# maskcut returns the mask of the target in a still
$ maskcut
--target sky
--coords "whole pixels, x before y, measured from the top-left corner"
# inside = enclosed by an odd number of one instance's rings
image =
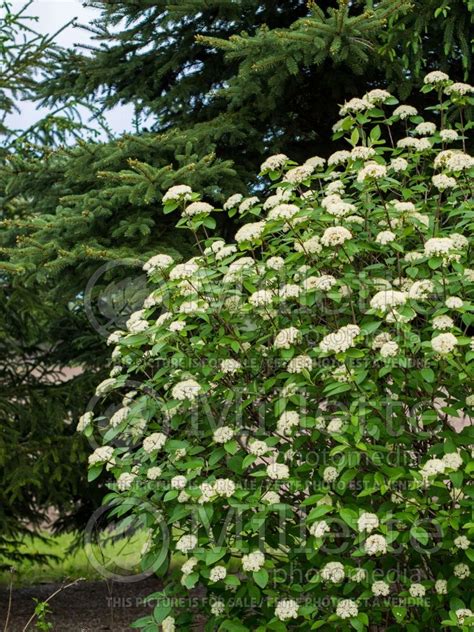
[[[39,32],[46,34],[52,34],[59,30],[62,26],[74,19],[81,24],[89,24],[97,14],[97,10],[86,7],[78,0],[33,0],[26,14],[39,18],[37,22],[31,26]],[[26,129],[45,113],[37,110],[35,104],[30,102],[19,102],[20,113],[12,114],[8,119],[8,126],[18,129]],[[131,130],[132,126],[133,107],[129,106],[118,106],[106,114],[107,121],[114,132],[118,133]],[[85,44],[91,42],[90,34],[82,29],[75,28],[71,25],[59,34],[56,41],[63,46],[71,46],[75,44]],[[22,0],[13,0],[11,4],[14,11],[21,9],[27,2]]]

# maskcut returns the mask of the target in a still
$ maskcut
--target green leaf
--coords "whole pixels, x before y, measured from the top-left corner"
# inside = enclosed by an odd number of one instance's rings
[[[266,569],[263,568],[256,572],[253,572],[253,577],[256,584],[262,588],[262,589],[266,587],[267,583],[268,583],[269,575]]]
[[[224,547],[216,547],[209,551],[207,551],[205,561],[206,565],[208,566],[212,565],[223,557],[225,556],[227,549]]]

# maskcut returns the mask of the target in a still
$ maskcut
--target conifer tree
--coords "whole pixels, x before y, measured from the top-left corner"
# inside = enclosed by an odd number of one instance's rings
[[[33,293],[25,287],[14,265],[5,260],[0,263],[0,476],[2,483],[0,490],[0,557],[13,562],[26,554],[17,545],[23,535],[29,534],[45,520],[50,507],[60,509],[62,526],[84,521],[100,500],[100,493],[89,489],[86,495],[83,466],[85,458],[85,442],[78,437],[71,422],[81,412],[84,390],[90,391],[93,374],[84,372],[73,381],[66,381],[62,369],[68,363],[61,357],[64,347],[58,334],[61,312],[44,293]],[[38,34],[28,13],[28,5],[16,11],[9,3],[2,3],[0,61],[0,132],[2,139],[0,166],[3,171],[10,155],[20,156],[20,136],[47,143],[64,140],[64,136],[77,130],[78,122],[71,119],[69,106],[46,116],[28,130],[17,131],[10,128],[8,117],[16,110],[21,99],[34,97],[42,74],[52,67],[57,50],[51,37]],[[19,194],[1,206],[1,216],[20,218],[28,204],[27,196]],[[5,200],[7,182],[2,180],[2,196]],[[51,337],[51,322],[56,331]]]

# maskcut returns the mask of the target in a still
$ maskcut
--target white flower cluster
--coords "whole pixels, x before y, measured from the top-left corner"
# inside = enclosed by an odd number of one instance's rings
[[[258,572],[264,565],[265,561],[265,557],[263,553],[259,551],[255,551],[255,552],[248,554],[242,556],[242,567],[244,571],[249,572]]]
[[[360,328],[356,325],[350,324],[340,328],[340,329],[325,336],[321,341],[319,345],[320,349],[324,352],[331,352],[338,353],[343,352],[354,346],[355,340],[360,334]]]
[[[275,609],[275,615],[279,620],[284,621],[289,621],[287,620],[298,618],[298,614],[299,606],[297,602],[293,600],[289,599],[285,599],[278,602]]]
[[[186,400],[191,401],[195,400],[199,395],[202,389],[201,385],[197,381],[193,379],[189,379],[179,382],[173,386],[171,393],[172,397],[175,399],[182,401]]]
[[[333,583],[338,583],[342,582],[345,577],[345,573],[344,566],[339,562],[328,562],[321,570],[321,576],[323,580]]]

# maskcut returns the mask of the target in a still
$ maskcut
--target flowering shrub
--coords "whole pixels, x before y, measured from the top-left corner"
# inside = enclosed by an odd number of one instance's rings
[[[131,317],[128,330],[111,335],[113,366],[110,377],[96,389],[101,399],[122,397],[131,380],[136,386],[109,420],[89,412],[81,421],[81,430],[101,443],[90,457],[92,479],[106,466],[115,480],[108,498],[118,515],[137,514],[151,533],[150,547],[143,555],[144,565],[162,557],[158,571],[169,576],[153,613],[136,624],[148,631],[190,629],[194,606],[205,615],[207,630],[434,630],[445,626],[466,631],[474,624],[471,568],[474,560],[471,504],[472,384],[473,339],[467,335],[472,322],[474,270],[467,267],[473,214],[469,204],[474,160],[466,154],[464,122],[458,115],[467,106],[473,89],[436,72],[426,77],[424,91],[434,91],[440,99],[426,122],[412,106],[401,105],[383,89],[345,103],[334,136],[348,140],[348,149],[297,166],[284,155],[272,156],[262,166],[262,176],[271,178],[271,195],[267,198],[232,196],[221,209],[215,209],[185,187],[175,187],[165,197],[165,212],[182,209],[179,226],[193,231],[201,254],[186,263],[176,263],[168,255],[157,255],[145,264],[152,290],[142,310]],[[219,211],[244,219],[231,244],[210,235]],[[178,597],[198,594],[192,608]],[[167,570],[173,556],[176,568]]]

